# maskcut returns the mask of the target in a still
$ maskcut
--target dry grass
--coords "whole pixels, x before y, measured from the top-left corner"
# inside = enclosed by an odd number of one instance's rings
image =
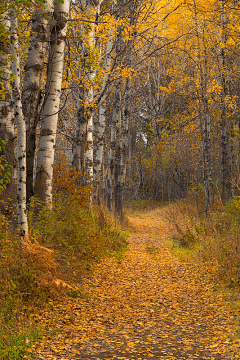
[[[129,214],[137,216],[142,214],[143,213],[147,213],[150,211],[155,210],[162,206],[163,205],[159,202],[154,200],[137,200],[127,203],[125,203],[124,208],[124,212],[127,214]]]
[[[240,203],[240,199],[236,198],[228,203],[225,207],[216,204],[211,212],[206,216],[204,209],[203,202],[197,206],[192,196],[189,196],[187,199],[177,202],[162,209],[162,215],[171,223],[172,235],[171,239],[175,248],[185,249],[186,254],[212,264],[213,272],[217,275],[219,279],[222,279],[232,286],[240,286]]]

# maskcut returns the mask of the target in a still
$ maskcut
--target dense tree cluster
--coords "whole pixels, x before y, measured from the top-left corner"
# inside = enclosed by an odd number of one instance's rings
[[[17,196],[20,232],[23,237],[27,234],[26,204],[33,194],[51,207],[52,197],[53,162],[66,155],[70,166],[74,167],[81,175],[77,183],[89,185],[107,202],[109,209],[121,214],[124,199],[152,198],[164,201],[184,197],[189,189],[204,189],[206,212],[214,203],[214,191],[219,193],[223,202],[239,193],[240,150],[239,91],[239,55],[240,7],[236,1],[224,0],[191,0],[187,2],[176,0],[108,0],[50,1],[31,1],[1,2],[0,35],[0,115],[0,136],[7,144],[5,151],[8,162],[18,169],[13,172],[13,183],[17,179]],[[17,125],[17,153],[15,149],[15,129]]]

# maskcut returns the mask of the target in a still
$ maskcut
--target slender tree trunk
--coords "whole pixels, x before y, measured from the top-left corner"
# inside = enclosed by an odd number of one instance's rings
[[[129,109],[128,105],[129,97],[129,79],[127,79],[126,82],[125,96],[125,100],[123,118],[123,126],[122,137],[123,141],[122,146],[122,162],[123,166],[122,177],[121,184],[122,182],[122,205],[124,200],[123,198],[126,181],[127,165],[127,158],[129,143]]]
[[[107,100],[103,99],[100,101],[99,114],[99,124],[98,141],[97,145],[96,164],[95,179],[98,180],[99,180],[101,170],[102,166],[103,157],[104,147],[104,136],[106,124],[105,114],[106,110],[106,101]]]
[[[107,190],[107,205],[109,210],[113,212],[114,206],[114,184],[115,166],[115,162],[116,140],[116,126],[118,117],[119,107],[118,109],[119,103],[119,93],[118,84],[115,89],[114,97],[113,112],[111,128],[111,132],[110,153],[110,164],[108,173]]]
[[[80,71],[80,78],[84,76],[84,81],[79,90],[79,104],[77,124],[76,140],[73,144],[73,150],[72,165],[78,164],[82,167],[78,170],[85,175],[85,183],[88,184],[92,182],[93,176],[93,108],[94,96],[92,83],[96,75],[96,70],[90,67],[85,74]],[[83,43],[82,48],[82,61],[84,62],[87,57],[88,59],[88,52],[94,47],[96,42],[94,24],[92,24],[88,36],[88,43],[87,45]],[[98,0],[93,2],[90,0],[82,0],[81,3],[83,8],[89,10],[89,13],[96,16],[100,11],[102,0]],[[84,67],[86,67],[85,63]]]
[[[86,182],[87,184],[91,184],[93,179],[93,114],[91,111],[91,115],[87,123],[87,133],[86,152],[85,156],[86,168]]]
[[[2,34],[0,41],[0,51],[1,55],[0,60],[0,73],[2,84],[4,86],[0,86],[0,140],[4,140],[6,144],[4,152],[6,160],[9,165],[13,166],[11,182],[12,184],[16,184],[16,161],[14,151],[14,116],[12,100],[12,92],[10,82],[10,78],[11,70],[8,65],[10,62],[11,49],[10,48],[10,36],[7,34],[10,30],[10,14],[6,12],[2,16],[1,24],[2,24],[6,32],[6,34]]]
[[[99,111],[99,125],[98,142],[97,149],[95,178],[99,180],[99,175],[101,170],[102,164],[104,145],[104,136],[106,124],[105,114],[106,110],[106,96],[104,95],[100,102]],[[106,72],[104,76],[104,80],[102,88],[102,91],[106,86],[109,80],[109,73],[111,65],[111,54],[113,43],[112,36],[110,33],[110,37],[107,46],[106,56],[105,63],[105,70]]]
[[[29,202],[29,198],[33,195],[33,180],[34,162],[35,148],[36,128],[36,124],[38,116],[38,107],[40,100],[40,95],[41,79],[44,65],[45,57],[49,39],[50,28],[52,23],[51,8],[52,0],[46,0],[43,4],[40,9],[35,9],[32,20],[31,37],[31,41],[25,67],[25,74],[22,95],[22,101],[23,111],[26,123],[27,139],[27,202]]]
[[[122,133],[122,122],[121,101],[121,93],[119,90],[119,103],[117,107],[118,109],[117,130],[116,137],[115,168],[115,210],[118,215],[122,215],[122,211],[123,203],[122,205],[123,195],[123,191],[122,184],[123,175],[122,146],[123,142]]]
[[[85,110],[83,105],[81,101],[80,100],[78,105],[77,122],[77,129],[74,144],[73,142],[72,153],[72,166],[76,168],[76,170],[80,172],[81,176],[85,174],[85,155],[87,136],[87,118],[85,114]],[[83,181],[80,181],[79,184],[83,186]],[[81,99],[81,94],[80,97]]]
[[[85,155],[86,177],[86,184],[92,184],[94,171],[93,166],[93,110],[94,94],[92,84],[90,87],[86,92],[85,100],[84,102],[88,104],[88,108],[87,113],[88,113],[87,122],[87,133],[86,150]],[[86,3],[87,8],[91,11],[93,11],[95,17],[99,15],[101,6],[102,0],[97,0],[93,2],[88,0]],[[92,24],[91,29],[89,33],[89,41],[88,45],[91,50],[95,46],[96,42],[96,37],[94,24]],[[91,85],[96,75],[96,69],[90,67],[87,72],[87,80]]]
[[[38,155],[36,175],[36,188],[35,186],[36,195],[46,204],[51,208],[52,204],[52,188],[53,166],[56,138],[58,115],[59,107],[60,103],[61,89],[63,70],[64,56],[65,40],[67,28],[67,22],[69,14],[69,8],[70,4],[69,0],[64,0],[64,3],[55,0],[54,9],[54,16],[55,24],[52,30],[48,66],[46,90],[46,99],[44,105],[42,117]]]
[[[20,73],[20,57],[18,36],[17,32],[18,24],[17,18],[12,10],[11,15],[11,45],[12,65],[12,72],[14,76],[12,83],[12,91],[14,111],[14,115],[16,120],[17,126],[17,201],[18,221],[20,241],[23,245],[28,238],[28,224],[26,206],[26,131],[25,122],[22,110],[21,92]]]
[[[208,70],[208,61],[207,57],[208,55],[206,50],[205,43],[204,28],[202,31],[202,39],[200,39],[200,36],[198,20],[198,14],[196,4],[194,0],[195,18],[195,28],[197,40],[198,48],[198,63],[197,72],[199,71],[200,90],[199,99],[199,109],[198,113],[200,122],[201,133],[202,143],[202,158],[203,176],[205,199],[205,210],[207,214],[209,208],[211,209],[213,201],[212,179],[211,170],[210,143],[210,117],[208,101],[206,93],[206,89],[208,78],[207,74]],[[203,52],[204,54],[204,59],[202,59],[201,42],[202,41]],[[202,65],[202,60],[204,60],[204,68]]]

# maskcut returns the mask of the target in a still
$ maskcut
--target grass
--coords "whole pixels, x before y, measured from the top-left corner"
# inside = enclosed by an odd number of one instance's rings
[[[190,193],[188,198],[170,205],[163,209],[164,216],[170,223],[172,235],[168,242],[174,251],[182,258],[195,261],[201,261],[205,263],[211,264],[212,272],[218,279],[223,281],[230,286],[240,286],[240,201],[239,196],[229,202],[224,206],[214,206],[213,210],[206,215],[204,211],[204,202],[196,205]]]
[[[124,205],[124,213],[127,215],[132,214],[130,215],[139,216],[144,213],[145,214],[149,212],[149,211],[153,211],[163,206],[163,204],[157,201],[153,200],[135,200],[131,202],[126,202]]]

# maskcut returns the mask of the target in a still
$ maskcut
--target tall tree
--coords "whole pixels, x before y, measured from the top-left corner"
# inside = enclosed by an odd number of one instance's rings
[[[41,97],[41,82],[46,52],[48,45],[50,30],[52,26],[52,8],[51,10],[52,0],[46,0],[39,8],[35,8],[32,18],[32,25],[30,34],[31,40],[28,50],[28,54],[24,70],[24,78],[22,96],[22,105],[26,123],[27,149],[27,203],[33,194],[33,182],[34,162],[36,135],[36,126],[39,115],[38,108]]]
[[[55,149],[58,115],[60,104],[61,90],[63,71],[64,57],[65,41],[67,29],[67,22],[69,17],[70,1],[68,0],[64,0],[64,2],[59,2],[55,0],[54,5],[54,19],[55,23],[52,29],[51,34],[50,49],[49,54],[47,74],[47,79],[43,111],[42,115],[40,135],[38,155],[37,163],[35,193],[46,205],[52,206],[52,191],[53,165]]]
[[[22,110],[21,94],[20,69],[20,59],[19,42],[17,30],[18,28],[18,20],[14,10],[10,10],[11,18],[10,17],[11,29],[11,44],[12,66],[12,72],[14,77],[12,81],[12,91],[14,111],[14,115],[16,120],[17,128],[17,201],[18,221],[20,240],[23,244],[28,237],[28,225],[26,205],[26,130],[25,121]]]
[[[5,141],[6,145],[4,151],[6,160],[9,165],[15,166],[14,143],[14,125],[15,125],[13,109],[12,100],[12,94],[10,80],[11,71],[10,62],[11,49],[10,48],[10,38],[9,34],[10,30],[10,16],[9,11],[5,11],[0,18],[1,31],[0,42],[0,79],[1,77],[0,86],[0,139]],[[12,171],[13,175],[12,178],[12,182],[16,182],[15,171]]]

